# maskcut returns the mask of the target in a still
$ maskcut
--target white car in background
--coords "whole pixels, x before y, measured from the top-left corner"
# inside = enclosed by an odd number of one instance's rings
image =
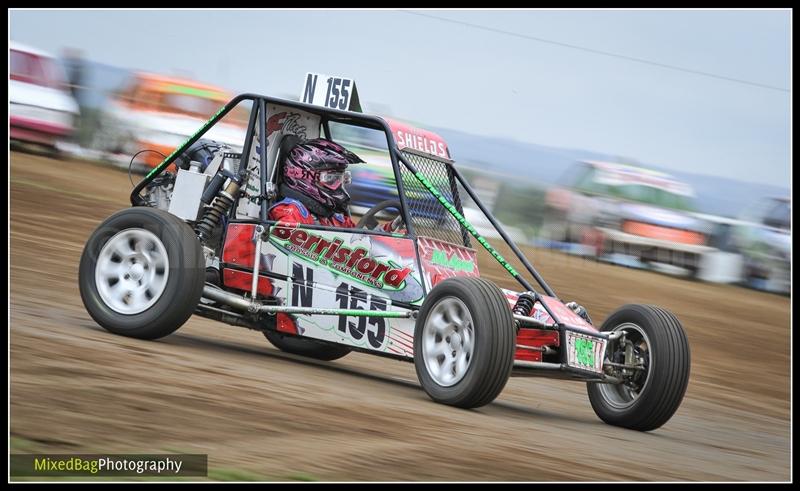
[[[12,143],[30,143],[44,146],[56,153],[57,143],[70,137],[75,130],[76,120],[80,113],[77,103],[68,90],[66,79],[63,69],[52,54],[11,41],[9,53],[9,119],[10,139]]]
[[[470,207],[464,207],[463,212],[464,217],[476,230],[479,234],[488,239],[502,239],[496,228],[491,223],[481,210]],[[529,239],[525,233],[517,227],[506,225],[500,222],[501,227],[514,242],[526,244],[529,243]]]

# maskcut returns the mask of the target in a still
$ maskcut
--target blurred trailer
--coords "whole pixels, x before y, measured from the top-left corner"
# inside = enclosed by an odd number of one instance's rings
[[[12,143],[34,144],[48,148],[52,153],[57,153],[57,142],[70,138],[74,132],[79,112],[78,104],[68,90],[67,81],[63,70],[52,54],[14,42],[10,42],[9,63],[9,123],[10,139]]]
[[[575,164],[564,177],[561,185],[550,189],[547,194],[542,230],[543,240],[563,249],[563,243],[578,243],[602,260],[614,263],[694,276],[700,273],[702,257],[716,249],[709,244],[711,225],[694,215],[693,192],[690,186],[665,173],[633,165],[594,161],[582,161]]]
[[[746,221],[726,217],[699,213],[694,213],[696,217],[709,224],[708,245],[714,248],[701,255],[697,278],[704,281],[716,283],[738,283],[744,280],[744,259],[735,241],[735,228],[747,225]]]
[[[153,150],[142,154],[136,161],[145,163],[145,167],[153,167],[158,164],[229,100],[233,96],[223,88],[188,79],[141,72],[136,72],[122,88],[112,96],[103,111],[101,130],[95,137],[93,147],[106,154],[107,159],[127,166],[130,158],[141,150]],[[238,106],[205,136],[209,139],[228,145],[236,151],[240,151],[247,123],[247,109]]]

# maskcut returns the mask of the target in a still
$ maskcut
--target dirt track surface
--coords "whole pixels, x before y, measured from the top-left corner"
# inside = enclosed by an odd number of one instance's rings
[[[11,155],[11,322],[10,333],[11,392],[11,437],[33,452],[126,453],[167,452],[208,453],[210,468],[243,470],[268,479],[371,480],[644,480],[781,481],[790,479],[789,375],[790,371],[790,299],[729,286],[710,285],[581,260],[546,251],[532,250],[534,260],[562,298],[583,302],[598,323],[622,303],[656,303],[674,312],[685,325],[692,352],[692,372],[686,398],[677,413],[664,427],[646,434],[605,425],[593,413],[583,383],[513,377],[496,402],[470,411],[434,404],[418,386],[413,365],[357,353],[331,363],[309,361],[278,352],[257,332],[194,317],[175,334],[153,343],[112,335],[95,324],[83,308],[77,288],[77,267],[84,242],[103,218],[126,206],[131,186],[125,173],[97,165],[15,153]],[[483,276],[500,279],[498,269],[482,263]]]

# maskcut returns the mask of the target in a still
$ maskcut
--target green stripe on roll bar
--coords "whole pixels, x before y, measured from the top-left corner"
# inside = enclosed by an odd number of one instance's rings
[[[180,153],[186,150],[187,144],[190,141],[199,133],[203,131],[227,108],[227,104],[222,106],[219,110],[185,141],[160,163],[145,176],[145,179],[149,178],[153,175],[161,171],[175,154]]]
[[[520,276],[518,272],[508,263],[502,255],[493,248],[459,212],[452,203],[449,202],[427,179],[421,172],[417,171],[414,175],[422,184],[445,208],[499,263],[505,269],[515,278]]]

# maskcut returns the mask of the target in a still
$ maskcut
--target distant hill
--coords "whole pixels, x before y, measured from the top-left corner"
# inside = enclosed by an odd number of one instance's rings
[[[495,174],[524,182],[546,186],[559,183],[566,170],[578,160],[593,160],[620,161],[619,156],[603,154],[584,150],[551,147],[501,138],[489,138],[444,128],[431,128],[447,141],[454,159],[462,166],[476,171]],[[698,211],[711,214],[736,217],[757,199],[766,196],[790,196],[790,188],[749,182],[723,177],[684,172],[638,162],[647,167],[668,173],[692,186],[696,192],[695,203]]]

